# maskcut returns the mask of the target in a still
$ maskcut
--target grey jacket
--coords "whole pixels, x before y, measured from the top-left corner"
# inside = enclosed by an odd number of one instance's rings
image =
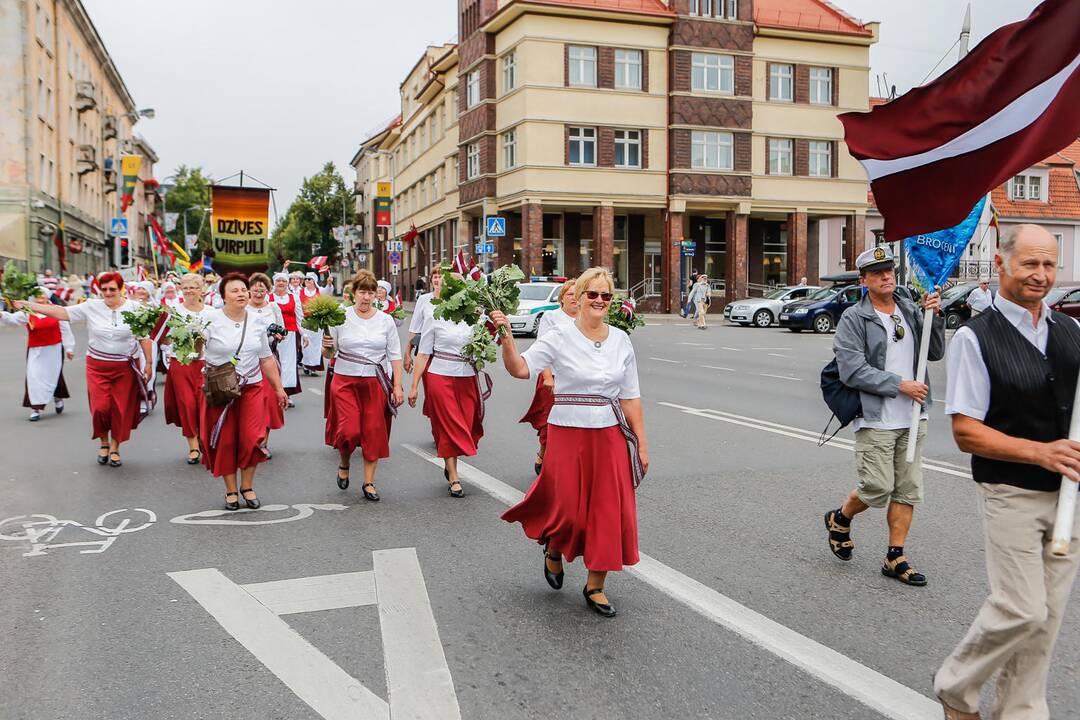
[[[689,294],[688,302],[694,302],[703,301],[711,296],[710,288],[708,284],[704,282],[699,281],[694,284]]]
[[[882,324],[867,294],[855,305],[847,309],[841,317],[833,343],[833,349],[837,361],[840,379],[845,385],[859,390],[864,418],[869,421],[880,421],[884,398],[895,398],[899,393],[901,377],[885,370],[886,350],[893,331]],[[917,349],[922,336],[923,312],[909,300],[897,295],[895,301],[908,326],[914,330],[914,338]],[[929,349],[929,360],[936,361],[945,357],[944,319],[939,315],[933,320]],[[915,366],[919,362],[916,349]],[[932,400],[928,393],[927,404]],[[918,368],[913,366],[913,374]]]

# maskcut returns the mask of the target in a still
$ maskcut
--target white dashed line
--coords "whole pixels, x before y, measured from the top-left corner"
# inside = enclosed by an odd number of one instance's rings
[[[792,359],[792,356],[776,353],[768,353],[769,356]]]
[[[741,352],[745,351],[743,349],[730,347],[721,346],[721,349],[724,350],[736,352]]]
[[[780,379],[794,381],[800,381],[800,378],[770,374],[763,373],[759,373],[758,376]]]
[[[710,369],[726,371],[731,372],[737,372],[737,370],[732,368],[716,366],[706,365],[700,365],[699,367]]]
[[[668,359],[656,357],[650,357],[649,359],[651,360],[669,363],[676,364],[682,364],[682,361]]]

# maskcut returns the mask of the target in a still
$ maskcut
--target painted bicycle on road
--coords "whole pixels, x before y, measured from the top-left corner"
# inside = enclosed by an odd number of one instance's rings
[[[34,514],[11,517],[0,521],[0,541],[22,544],[27,550],[22,557],[31,557],[47,555],[49,551],[71,547],[80,547],[80,554],[99,554],[105,552],[121,535],[137,532],[153,525],[157,520],[156,513],[142,508],[126,509],[111,510],[102,514],[91,525],[72,520],[63,520],[49,514]]]

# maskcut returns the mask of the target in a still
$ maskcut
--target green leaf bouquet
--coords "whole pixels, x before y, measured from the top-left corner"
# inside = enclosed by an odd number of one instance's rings
[[[304,316],[301,326],[310,331],[321,331],[327,335],[330,328],[342,325],[346,319],[346,309],[333,296],[321,295],[313,298],[306,303],[303,308]]]
[[[4,267],[2,285],[0,285],[0,292],[6,305],[12,308],[15,301],[24,300],[31,300],[41,292],[37,282],[37,276],[33,273],[25,273],[18,270],[12,261],[8,261]]]
[[[163,306],[155,304],[141,305],[135,311],[125,311],[121,313],[124,323],[128,325],[135,338],[140,340],[149,338],[153,332],[159,320],[166,312]]]
[[[185,315],[179,312],[171,311],[165,325],[168,329],[175,359],[183,365],[188,365],[195,360],[198,359],[206,339],[206,332],[207,323],[194,315]]]
[[[605,321],[610,326],[619,328],[629,334],[636,328],[644,326],[645,322],[636,312],[636,305],[632,299],[615,296],[609,306]]]

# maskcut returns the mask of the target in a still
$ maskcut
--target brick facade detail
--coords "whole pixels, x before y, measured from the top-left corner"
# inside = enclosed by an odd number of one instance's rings
[[[672,96],[671,101],[671,123],[678,125],[690,125],[750,130],[752,126],[752,101],[718,97],[686,96]]]
[[[486,131],[491,131],[495,129],[496,117],[496,106],[491,103],[484,103],[468,111],[459,118],[459,132],[460,142],[464,143]]]
[[[729,211],[726,215],[725,228],[726,239],[725,268],[726,287],[725,288],[726,302],[731,302],[739,298],[747,297],[748,273],[748,255],[749,215]]]
[[[466,205],[483,199],[489,197],[494,197],[496,192],[496,182],[495,178],[487,177],[482,177],[475,180],[464,183],[459,186],[459,205]]]
[[[727,196],[749,197],[751,193],[751,178],[747,176],[740,176],[720,174],[707,174],[672,172],[670,176],[670,194],[685,195]]]
[[[614,206],[595,206],[593,215],[594,255],[593,260],[595,265],[611,269],[614,261]]]
[[[686,17],[678,17],[672,29],[672,44],[706,48],[713,50],[720,50],[724,49],[751,52],[753,43],[753,25],[749,23],[733,23],[694,19]]]
[[[787,266],[787,283],[791,285],[798,284],[807,275],[808,257],[808,221],[806,212],[788,213],[787,220],[788,229]]]
[[[521,209],[522,263],[526,276],[542,272],[543,222],[543,206],[538,203],[525,203]]]

